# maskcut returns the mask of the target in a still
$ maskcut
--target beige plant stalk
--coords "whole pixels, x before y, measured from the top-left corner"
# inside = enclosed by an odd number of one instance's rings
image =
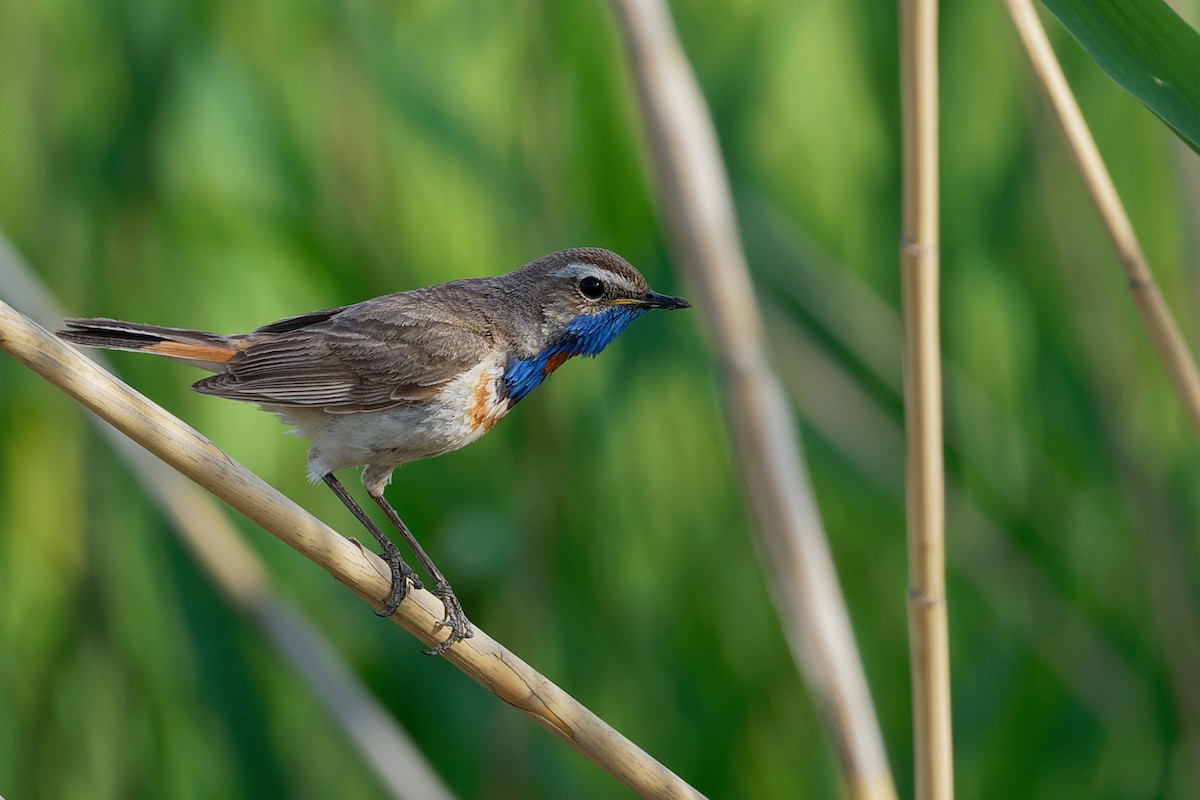
[[[96,413],[146,449],[316,563],[377,609],[390,589],[389,569],[376,555],[336,533],[228,456],[211,442],[0,301],[0,348]],[[445,658],[497,696],[526,714],[623,782],[638,795],[648,798],[698,798],[700,794],[557,686],[477,628],[474,637],[447,649]],[[430,647],[448,635],[435,627],[442,615],[442,604],[427,591],[412,591],[392,619]]]
[[[761,319],[739,238],[728,181],[709,112],[676,35],[668,9],[662,0],[614,0],[614,8],[626,43],[654,165],[661,211],[665,215],[678,262],[687,272],[709,327],[709,338],[721,369],[728,426],[737,452],[743,486],[757,520],[759,554],[793,655],[808,683],[833,746],[843,787],[849,797],[891,799],[895,790],[853,632],[798,441],[793,415],[765,353]]]
[[[939,312],[939,225],[937,0],[902,0],[900,7],[900,48],[903,124],[903,236],[901,248],[902,289],[905,327],[905,412],[907,443],[907,505],[909,568],[908,598],[916,795],[919,800],[946,800],[953,797],[953,754],[947,606],[945,592],[945,490],[942,419],[942,391]]]

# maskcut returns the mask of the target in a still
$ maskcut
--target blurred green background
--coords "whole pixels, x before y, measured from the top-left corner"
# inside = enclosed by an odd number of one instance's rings
[[[459,277],[500,273],[557,248],[610,246],[640,266],[657,289],[688,294],[665,247],[622,46],[605,3],[483,3],[38,0],[0,4],[0,226],[71,312],[237,333],[287,315]],[[949,582],[957,783],[961,797],[1200,797],[1200,449],[1147,343],[1108,243],[1034,86],[1000,3],[943,5],[943,195]],[[758,567],[722,420],[716,373],[696,310],[642,319],[596,362],[571,363],[485,439],[459,453],[401,468],[389,495],[454,584],[472,619],[710,797],[831,797],[838,789],[827,744],[782,637]],[[0,356],[0,793],[7,797],[377,797],[382,790],[303,683],[214,590],[74,403],[12,361]],[[898,299],[899,115],[895,6],[866,0],[686,2],[671,5],[716,120],[776,358],[791,392],[901,795],[912,796]],[[285,593],[317,622],[460,796],[486,798],[608,798],[625,794],[617,782],[404,635],[300,556],[238,519]],[[1169,301],[1194,348],[1198,346],[1200,179],[1197,158],[1096,68],[1051,19],[1048,26]],[[255,408],[190,393],[198,372],[159,359],[114,354],[119,374],[339,530],[358,531],[331,493],[304,481],[304,444]]]

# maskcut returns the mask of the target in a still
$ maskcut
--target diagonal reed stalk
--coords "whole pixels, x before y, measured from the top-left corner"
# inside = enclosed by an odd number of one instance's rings
[[[1034,8],[1030,0],[1006,0],[1007,9],[1028,56],[1040,87],[1056,118],[1068,146],[1126,273],[1129,288],[1159,358],[1163,364],[1171,383],[1194,427],[1200,434],[1200,373],[1176,322],[1162,295],[1111,179]]]
[[[954,796],[948,625],[945,591],[945,484],[943,456],[939,322],[939,232],[937,0],[901,0],[900,48],[903,122],[903,237],[901,251],[902,287],[905,325],[905,411],[907,438],[907,498],[909,573],[908,605],[913,714],[916,797],[920,800],[945,800]]]
[[[342,537],[225,454],[212,443],[4,303],[0,302],[0,347],[145,448],[314,562],[377,609],[391,588],[386,565],[371,552]],[[638,795],[647,798],[698,798],[700,794],[557,686],[477,628],[474,637],[450,647],[444,658],[489,690],[542,725],[625,784]],[[442,614],[441,603],[427,591],[412,591],[392,619],[430,647],[447,637],[448,633],[435,627]]]
[[[94,415],[88,417],[126,463],[192,555],[228,602],[261,631],[279,654],[310,687],[392,797],[402,800],[449,800],[453,796],[411,738],[346,665],[330,643],[300,609],[280,596],[260,558],[246,543],[209,495],[175,472],[162,469],[158,460]],[[52,324],[66,316],[47,289],[22,260],[5,236],[0,232],[0,298],[22,308],[41,323]],[[92,353],[93,360],[105,367],[104,358]]]
[[[855,798],[895,798],[895,790],[853,632],[798,441],[793,415],[765,352],[761,318],[739,238],[727,176],[706,104],[677,38],[669,11],[662,0],[613,0],[616,16],[625,39],[656,172],[658,194],[679,263],[686,269],[710,327],[709,338],[721,367],[727,420],[736,451],[745,493],[757,519],[758,550],[792,653],[809,686],[834,749],[844,792]]]

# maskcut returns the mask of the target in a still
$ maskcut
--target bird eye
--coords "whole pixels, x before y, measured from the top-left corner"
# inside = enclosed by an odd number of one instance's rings
[[[580,280],[579,287],[580,292],[587,298],[594,300],[599,299],[604,293],[604,285],[602,281],[593,276],[586,276]]]

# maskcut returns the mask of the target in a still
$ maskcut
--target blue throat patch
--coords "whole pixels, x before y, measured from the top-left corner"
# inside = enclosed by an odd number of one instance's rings
[[[511,399],[514,404],[538,386],[559,366],[567,359],[576,356],[594,357],[602,351],[638,317],[648,309],[633,305],[611,306],[598,314],[581,314],[568,323],[565,334],[535,357],[524,359],[512,359],[508,362],[503,379],[503,395]]]

